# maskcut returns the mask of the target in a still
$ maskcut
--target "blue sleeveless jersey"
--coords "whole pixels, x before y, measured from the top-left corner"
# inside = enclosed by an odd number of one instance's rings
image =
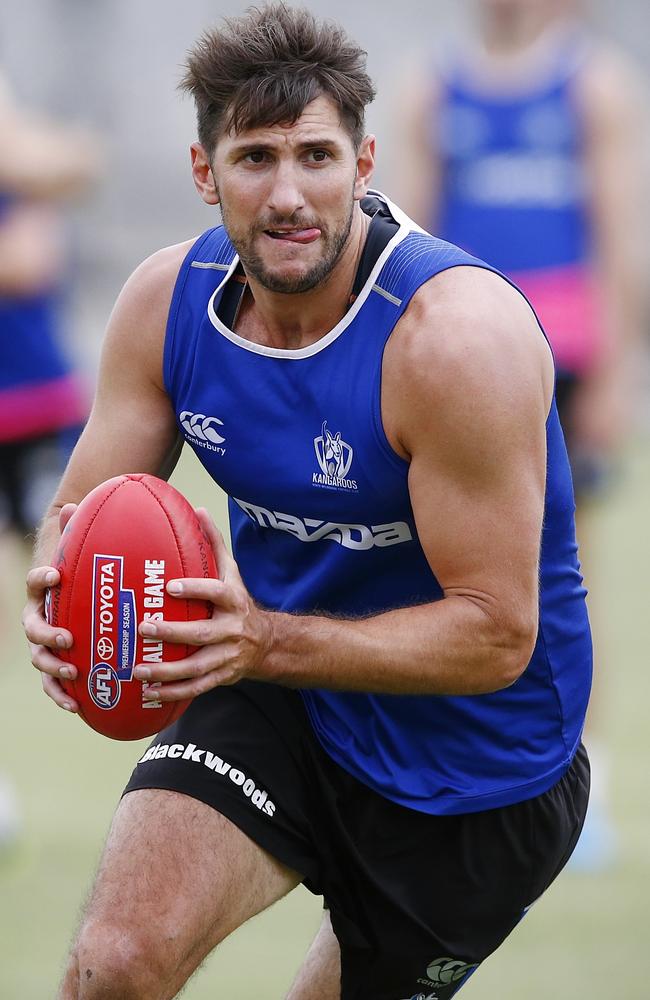
[[[598,364],[605,346],[600,296],[592,259],[594,240],[585,156],[584,124],[576,96],[576,80],[589,54],[588,40],[578,31],[570,31],[560,40],[545,79],[503,92],[485,87],[458,58],[442,76],[440,100],[430,141],[441,161],[442,177],[436,233],[486,261],[511,278],[533,304],[552,344],[559,370],[581,376]]]
[[[0,442],[14,442],[78,427],[87,415],[86,392],[62,346],[60,288],[24,296],[8,294],[0,297]],[[12,199],[0,193],[0,223],[13,204]]]
[[[565,41],[556,54],[557,68],[542,82],[524,87],[518,92],[483,89],[458,60],[443,76],[439,108],[431,141],[443,163],[440,217],[435,232],[484,259],[505,273],[588,260],[592,241],[588,207],[588,190],[584,162],[583,120],[575,99],[574,86],[576,73],[584,58],[584,42],[573,37]]]
[[[359,296],[338,325],[314,345],[294,351],[255,345],[230,331],[217,316],[220,297],[239,260],[222,226],[207,232],[194,244],[180,270],[171,305],[164,351],[165,382],[181,431],[210,475],[228,494],[233,550],[249,592],[264,606],[276,610],[355,617],[443,598],[442,590],[425,557],[419,541],[408,491],[408,465],[390,446],[382,425],[380,398],[382,356],[386,342],[417,289],[437,272],[459,265],[487,265],[416,228],[396,207],[388,204],[400,228],[380,256]],[[301,692],[315,733],[330,757],[361,781],[393,801],[428,813],[447,814],[482,810],[528,798],[550,787],[568,767],[580,739],[590,682],[591,662],[589,629],[574,537],[572,488],[564,443],[554,403],[548,419],[548,473],[541,561],[540,629],[532,661],[520,679],[507,690],[473,697],[401,696],[309,690]]]

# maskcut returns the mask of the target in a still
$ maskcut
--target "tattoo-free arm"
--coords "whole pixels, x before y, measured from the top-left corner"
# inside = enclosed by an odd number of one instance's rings
[[[421,290],[388,344],[384,364],[383,410],[385,426],[395,446],[411,458],[409,488],[420,540],[433,571],[444,590],[444,599],[431,604],[395,610],[371,618],[353,621],[271,614],[269,647],[258,676],[287,685],[399,693],[474,694],[500,689],[514,682],[527,665],[537,636],[538,566],[545,483],[545,422],[551,396],[553,375],[550,354],[530,310],[522,297],[498,277],[476,269],[458,268],[440,275]]]

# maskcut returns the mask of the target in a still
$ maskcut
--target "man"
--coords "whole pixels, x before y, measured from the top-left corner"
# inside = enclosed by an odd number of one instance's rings
[[[6,582],[13,586],[16,563],[22,576],[27,557],[27,538],[35,531],[61,475],[86,413],[86,395],[62,342],[61,301],[65,267],[65,251],[60,214],[60,201],[86,188],[96,172],[98,160],[90,133],[33,118],[16,104],[5,81],[0,76],[0,563],[5,570],[0,588],[0,628],[4,637],[9,599]],[[11,783],[0,774],[0,851],[14,843],[20,832],[19,812]]]
[[[170,593],[206,597],[215,606],[213,619],[196,627],[167,622],[156,627],[158,637],[200,645],[196,654],[178,663],[138,668],[138,676],[161,682],[160,699],[198,696],[178,722],[159,736],[138,763],[119,809],[61,992],[61,997],[174,997],[205,956],[235,928],[303,881],[328,904],[322,926],[289,998],[449,998],[551,882],[572,850],[586,809],[588,766],[579,741],[590,675],[589,633],[574,543],[570,478],[555,407],[551,353],[523,296],[479,262],[422,232],[380,195],[368,195],[376,141],[363,131],[364,107],[374,97],[363,54],[336,26],[319,24],[309,13],[271,4],[206,35],[190,56],[185,85],[196,97],[200,141],[192,145],[193,178],[205,202],[221,206],[224,224],[190,243],[154,254],[127,283],[109,324],[95,408],[41,532],[24,621],[46,692],[59,706],[76,711],[57,680],[75,672],[55,656],[72,638],[45,625],[42,610],[44,587],[58,578],[48,561],[70,508],[100,480],[127,471],[168,472],[180,431],[228,494],[235,563],[207,514],[200,513],[222,569],[220,581],[169,581]]]
[[[85,190],[98,173],[99,159],[94,147],[96,137],[79,129],[34,118],[16,105],[0,78],[0,541],[5,544],[4,532],[13,532],[24,545],[29,534],[34,531],[59,479],[87,413],[86,391],[80,375],[75,371],[64,342],[61,314],[67,263],[60,202]]]
[[[403,205],[417,222],[490,263],[513,280],[531,301],[553,346],[557,370],[556,399],[572,465],[581,555],[586,560],[592,620],[604,602],[604,583],[588,567],[595,542],[594,501],[602,497],[617,461],[633,407],[633,371],[644,322],[643,306],[646,265],[642,148],[647,126],[640,75],[622,54],[593,36],[580,16],[584,5],[576,0],[480,0],[472,4],[475,38],[447,46],[435,74],[430,66],[410,85],[398,112],[406,134],[395,146],[399,152],[399,188]],[[608,815],[605,747],[597,740],[600,727],[594,713],[603,696],[591,704],[588,746],[594,767],[589,818],[574,861],[589,869],[605,866],[614,857],[614,838]]]

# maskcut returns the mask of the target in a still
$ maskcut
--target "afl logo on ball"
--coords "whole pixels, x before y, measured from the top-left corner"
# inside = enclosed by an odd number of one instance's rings
[[[88,678],[88,687],[91,698],[97,707],[104,710],[111,710],[117,705],[120,699],[121,691],[120,681],[115,671],[107,663],[100,663],[94,667]]]

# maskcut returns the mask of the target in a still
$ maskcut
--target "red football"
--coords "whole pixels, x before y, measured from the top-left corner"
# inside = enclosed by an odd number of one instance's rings
[[[167,594],[166,585],[173,578],[218,577],[213,551],[190,503],[171,485],[149,474],[122,475],[102,483],[82,501],[63,533],[54,561],[62,582],[47,593],[46,612],[49,623],[69,629],[74,639],[71,649],[57,652],[58,657],[77,666],[78,676],[74,681],[62,681],[64,689],[77,700],[83,720],[98,732],[118,740],[133,740],[156,733],[180,716],[190,701],[163,703],[142,698],[147,683],[133,678],[134,665],[178,660],[192,653],[192,647],[139,636],[138,624],[145,620],[189,621],[211,617],[211,606],[208,602],[175,598]]]

